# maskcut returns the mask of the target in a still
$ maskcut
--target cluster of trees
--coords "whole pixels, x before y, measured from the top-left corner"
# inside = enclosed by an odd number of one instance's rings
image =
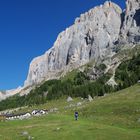
[[[117,90],[123,89],[128,87],[137,83],[138,80],[140,80],[140,55],[136,56],[132,56],[134,57],[130,60],[124,62],[120,65],[116,71],[115,78],[118,83]]]
[[[109,86],[105,84],[110,77],[108,74],[101,77],[98,80],[94,81],[90,81],[89,78],[84,73],[80,72],[75,76],[74,80],[69,80],[69,79],[65,81],[60,81],[60,80],[50,88],[49,87],[47,98],[49,100],[53,99],[57,99],[64,96],[79,97],[87,98],[89,94],[94,97],[95,96],[102,96],[106,93],[112,91],[112,87]]]
[[[6,99],[6,100],[0,102],[0,110],[4,110],[6,109],[19,107],[24,106],[30,106],[34,105],[43,104],[49,100],[58,99],[67,96],[76,97],[80,97],[87,98],[89,94],[94,97],[95,96],[102,96],[113,89],[109,86],[104,84],[109,78],[110,77],[109,75],[105,75],[101,77],[96,81],[90,81],[88,76],[83,72],[78,72],[74,78],[70,80],[71,79],[63,80],[51,80],[46,82],[40,86],[34,89],[27,95],[22,96],[16,95]]]

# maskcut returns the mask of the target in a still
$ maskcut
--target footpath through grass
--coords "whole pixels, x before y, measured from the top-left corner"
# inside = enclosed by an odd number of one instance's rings
[[[55,107],[59,108],[59,112],[55,114],[55,113],[40,117],[35,117],[28,120],[21,120],[23,121],[18,120],[14,121],[0,122],[0,140],[28,140],[27,136],[23,136],[21,132],[28,132],[28,134],[36,140],[113,140],[140,140],[140,85],[136,85],[134,86],[116,93],[112,94],[99,98],[94,99],[94,101],[90,103],[86,103],[86,104],[80,107],[76,108],[75,107],[68,109],[65,112],[64,108],[68,103],[65,102],[65,100],[56,101],[43,105],[42,107]],[[80,116],[78,121],[75,121],[73,116],[74,110],[78,110]],[[79,99],[75,99],[74,103],[79,101]]]

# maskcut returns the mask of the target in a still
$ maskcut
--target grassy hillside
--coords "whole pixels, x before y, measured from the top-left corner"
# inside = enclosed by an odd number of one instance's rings
[[[82,106],[69,108],[70,109],[64,109],[71,104],[75,104],[80,101],[80,102],[84,102],[78,98],[72,102],[67,104],[66,99],[51,101],[43,105],[39,105],[38,108],[52,108],[57,107],[60,111],[57,113],[53,113],[45,116],[34,118],[28,120],[18,121],[20,120],[14,121],[0,122],[0,140],[27,140],[27,136],[22,136],[21,133],[25,131],[29,133],[30,136],[34,137],[34,140],[67,140],[97,140],[140,140],[140,85],[136,85],[121,91],[114,93],[108,95],[103,97],[98,97],[92,102],[85,102]],[[78,121],[74,121],[73,113],[74,115],[74,110],[78,110],[80,116]],[[26,108],[19,111],[30,111],[38,106],[33,106],[35,107]]]

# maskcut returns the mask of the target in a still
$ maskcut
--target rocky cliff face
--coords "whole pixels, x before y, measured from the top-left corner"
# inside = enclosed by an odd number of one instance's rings
[[[111,56],[114,54],[113,49],[115,45],[128,44],[132,43],[134,44],[140,42],[140,0],[126,0],[126,9],[123,13],[119,6],[114,3],[106,1],[105,4],[90,10],[76,19],[74,24],[58,35],[58,37],[53,47],[42,56],[36,58],[31,62],[28,76],[25,82],[25,87],[28,86],[39,83],[44,80],[56,78],[60,77],[60,72],[65,73],[70,70],[78,67],[85,64],[91,60],[97,61]]]
[[[114,51],[117,46],[129,45],[140,43],[140,0],[126,0],[126,10],[122,11],[119,6],[112,2],[106,2],[102,5],[94,8],[85,13],[80,15],[80,17],[76,19],[74,24],[59,34],[57,39],[52,48],[45,53],[45,54],[41,56],[36,58],[31,62],[28,75],[23,88],[17,91],[22,93],[21,94],[29,93],[32,88],[31,87],[45,80],[58,78],[63,75],[69,71],[78,67],[85,64],[91,60],[97,62],[104,59],[111,58],[115,53]],[[0,98],[2,98],[4,94],[0,92]],[[8,95],[9,97],[9,91],[5,96]],[[14,94],[16,90],[13,92]]]
[[[103,59],[104,57],[108,57],[109,55],[113,55],[113,45],[119,38],[120,28],[122,23],[121,22],[121,17],[122,11],[120,7],[114,3],[110,2],[105,2],[105,4],[90,10],[76,19],[74,25],[71,26],[61,33],[59,35],[53,47],[42,56],[36,58],[31,62],[28,76],[26,81],[25,82],[25,86],[28,86],[39,83],[43,80],[47,80],[52,78],[56,78],[58,73],[62,72],[63,73],[75,68],[76,68],[88,62],[93,59],[93,60],[98,61],[99,59]]]
[[[134,44],[140,42],[140,0],[127,0],[126,3],[126,9],[122,15],[122,25],[120,37],[120,42],[124,44],[132,43]]]

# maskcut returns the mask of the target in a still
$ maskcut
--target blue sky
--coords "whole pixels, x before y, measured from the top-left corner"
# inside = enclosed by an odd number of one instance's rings
[[[10,89],[18,87],[19,85],[23,85],[25,79],[26,79],[30,62],[33,58],[42,54],[50,48],[53,44],[56,39],[58,34],[67,27],[73,24],[76,17],[97,5],[103,4],[106,0],[1,0],[0,3],[0,90]],[[124,10],[125,6],[125,0],[111,0],[119,4]]]

